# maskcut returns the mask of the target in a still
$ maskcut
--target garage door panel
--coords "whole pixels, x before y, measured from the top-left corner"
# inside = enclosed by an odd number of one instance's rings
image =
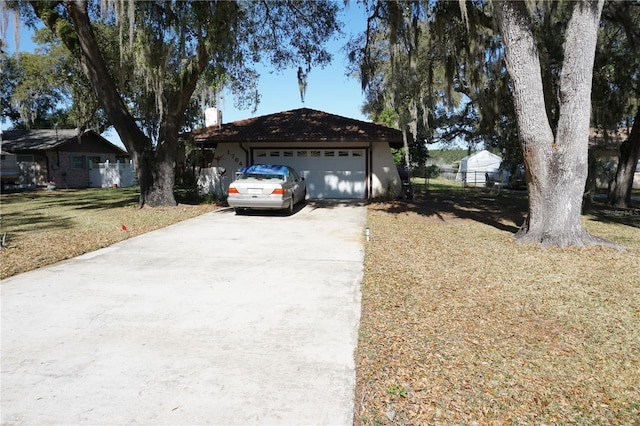
[[[365,173],[363,172],[341,171],[343,172],[330,172],[324,175],[324,185],[323,192],[331,194],[339,194],[337,198],[361,198],[364,194]]]
[[[269,163],[287,165],[297,170],[305,179],[309,198],[365,198],[366,192],[366,174],[365,149],[309,150],[283,150],[274,149],[270,150],[254,150],[254,163]]]

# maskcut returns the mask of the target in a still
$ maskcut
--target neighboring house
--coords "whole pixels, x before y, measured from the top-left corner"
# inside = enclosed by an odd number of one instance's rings
[[[361,121],[306,108],[302,108],[224,124],[214,125],[192,132],[193,141],[203,150],[215,150],[210,167],[200,171],[199,184],[203,192],[225,194],[230,183],[241,168],[255,164],[276,164],[292,166],[305,178],[309,199],[364,199],[399,195],[402,185],[390,148],[401,148],[403,144],[401,131],[383,125]]]
[[[60,129],[56,130],[11,130],[2,132],[2,149],[17,155],[17,161],[21,172],[16,186],[22,188],[32,188],[49,185],[53,181],[58,188],[86,188],[92,186],[90,175],[91,164],[102,163],[106,161],[114,163],[119,161],[129,163],[129,157],[127,152],[113,144],[93,130],[89,130],[79,133],[77,129]]]

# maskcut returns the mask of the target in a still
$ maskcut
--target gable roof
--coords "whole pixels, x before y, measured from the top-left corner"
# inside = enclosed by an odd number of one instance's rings
[[[357,120],[307,108],[302,108],[248,119],[196,130],[191,133],[196,142],[205,145],[216,145],[220,142],[387,142],[393,147],[402,147],[402,135],[401,131],[379,124]]]
[[[77,129],[39,129],[37,130],[10,130],[2,132],[2,148],[11,152],[18,151],[47,151],[57,148],[78,138],[79,134]],[[93,130],[87,130],[80,134],[81,141],[87,137],[91,137],[98,141],[107,145],[110,150],[124,154],[128,153],[112,143]]]

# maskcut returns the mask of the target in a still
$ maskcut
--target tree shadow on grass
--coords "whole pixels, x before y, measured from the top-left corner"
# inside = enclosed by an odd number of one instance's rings
[[[507,232],[516,233],[524,221],[528,210],[528,199],[526,191],[512,191],[506,190],[494,191],[483,188],[476,188],[454,189],[449,188],[426,191],[419,191],[413,200],[400,200],[386,203],[382,209],[391,213],[415,213],[423,216],[445,221],[453,218],[474,220]],[[595,201],[586,215],[592,216],[593,220],[605,223],[613,223],[640,228],[640,208],[613,208],[605,203]]]
[[[476,221],[510,233],[516,233],[523,222],[526,215],[528,204],[526,193],[504,190],[499,192],[491,191],[481,188],[468,188],[463,190],[439,190],[421,191],[416,193],[413,200],[401,200],[388,202],[383,210],[392,213],[413,213],[437,220],[445,221],[453,219],[467,219]]]
[[[136,205],[139,196],[136,188],[117,189],[105,188],[80,189],[60,190],[47,191],[47,190],[25,191],[2,195],[2,204],[6,206],[15,205],[23,205],[29,208],[36,205],[40,208],[46,208],[51,206],[66,207],[77,209],[109,209],[122,207],[132,205]]]
[[[52,215],[37,211],[25,212],[2,213],[2,233],[7,232],[14,234],[24,232],[33,232],[56,229],[71,229],[74,222],[72,218],[61,215]]]
[[[606,223],[615,223],[637,228],[640,228],[640,208],[618,208],[612,207],[603,203],[596,203],[595,202],[587,214],[591,216],[595,221]]]
[[[93,190],[79,191],[72,196],[56,204],[60,206],[72,208],[79,210],[97,210],[114,209],[124,207],[137,205],[139,196],[137,190],[107,189],[100,189],[98,190]]]
[[[3,195],[2,200],[3,208],[1,212],[1,223],[0,232],[12,234],[26,232],[35,232],[49,230],[71,229],[75,222],[73,211],[114,209],[134,205],[137,200],[136,190],[87,189],[89,190],[64,190],[23,192]]]

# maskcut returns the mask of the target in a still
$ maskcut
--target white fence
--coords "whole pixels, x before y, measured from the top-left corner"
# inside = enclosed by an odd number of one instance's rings
[[[117,162],[115,163],[111,163],[107,160],[106,162],[97,164],[91,163],[89,172],[90,174],[90,178],[89,187],[95,188],[118,187],[130,187],[136,184],[136,176],[132,162],[126,163]]]

